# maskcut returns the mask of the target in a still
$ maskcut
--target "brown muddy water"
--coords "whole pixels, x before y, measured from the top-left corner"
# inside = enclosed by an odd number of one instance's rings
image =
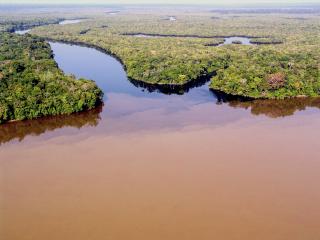
[[[294,99],[283,101],[255,101],[247,102],[229,98],[209,91],[206,85],[193,87],[183,93],[168,95],[154,89],[146,89],[136,86],[129,81],[120,63],[111,57],[92,49],[58,43],[51,43],[58,64],[65,72],[96,80],[105,93],[105,105],[92,111],[78,114],[0,125],[0,240],[59,240],[68,239],[86,240],[117,239],[146,240],[199,240],[316,240],[320,239],[320,144],[319,140],[320,124],[320,99]]]

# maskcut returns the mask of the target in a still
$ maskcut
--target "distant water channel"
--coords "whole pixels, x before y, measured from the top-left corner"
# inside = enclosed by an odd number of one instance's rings
[[[61,25],[75,24],[78,23],[85,21],[84,19],[73,19],[69,20],[64,20],[58,23]]]
[[[85,19],[72,19],[70,20],[64,20],[59,22],[58,24],[61,25],[75,24],[78,23],[85,21]],[[31,29],[25,29],[23,30],[16,30],[15,33],[21,35],[23,35],[31,31]]]
[[[0,229],[2,238],[11,240],[74,239],[82,240],[95,239],[131,239],[135,240],[164,239],[168,240],[187,239],[244,239],[248,240],[265,239],[320,239],[319,221],[320,217],[320,193],[319,189],[320,149],[319,135],[320,129],[320,101],[316,99],[294,99],[283,101],[255,101],[247,102],[209,91],[207,83],[176,94],[165,94],[155,89],[145,88],[129,81],[121,64],[114,58],[91,48],[59,43],[50,43],[59,66],[66,73],[95,80],[105,93],[104,105],[92,111],[76,114],[0,125],[0,213],[2,224]]]
[[[225,39],[224,43],[220,44],[221,45],[233,44],[234,43],[245,45],[255,45],[250,42],[251,38],[245,37],[229,37],[225,38]]]
[[[216,46],[221,46],[231,44],[250,45],[257,45],[253,43],[251,43],[252,38],[250,37],[246,37],[235,36],[231,37],[218,37],[224,39],[224,42],[220,44],[219,44]],[[194,36],[192,35],[180,35],[182,36],[176,35],[164,35],[158,34],[160,35],[154,34],[150,34],[139,33],[135,34],[128,34],[126,35],[142,38],[165,38],[169,37],[182,38],[201,38],[210,39],[210,37]],[[211,37],[211,38],[215,38],[213,37]]]
[[[25,30],[16,30],[15,33],[21,35],[23,35],[31,31],[31,29],[27,29]]]

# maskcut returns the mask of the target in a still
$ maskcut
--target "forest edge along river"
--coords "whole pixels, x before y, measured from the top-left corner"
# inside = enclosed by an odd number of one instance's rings
[[[273,118],[283,117],[292,115],[299,111],[313,109],[317,112],[320,107],[320,98],[301,98],[281,100],[252,100],[231,96],[215,91],[208,90],[208,78],[182,89],[159,88],[133,80],[127,78],[124,68],[116,58],[92,48],[88,47],[56,42],[50,42],[56,60],[60,68],[67,74],[73,74],[78,78],[82,77],[94,80],[105,93],[105,105],[95,110],[69,116],[56,116],[27,121],[9,123],[0,126],[0,143],[10,142],[15,139],[21,140],[30,135],[40,135],[58,129],[73,127],[86,129],[85,132],[92,130],[92,134],[111,131],[127,131],[127,125],[136,130],[140,128],[145,129],[156,127],[177,128],[190,124],[218,124],[222,121],[230,121],[226,118],[238,119],[244,116],[248,117],[261,114]],[[124,122],[122,127],[115,128],[103,124],[108,118],[118,118],[117,125],[121,122],[121,116],[129,115],[142,111],[153,111],[162,109],[163,113],[153,119],[141,125],[133,123]],[[182,119],[177,119],[174,113],[178,113],[186,109],[190,109],[201,104],[210,106],[203,112],[187,112],[192,118],[186,116]],[[90,128],[95,125],[96,130]],[[251,110],[251,115],[247,110]]]
[[[105,105],[88,112],[5,124],[0,126],[0,193],[1,238],[14,240],[41,239],[75,239],[79,240],[96,239],[131,239],[136,240],[159,239],[174,240],[183,238],[190,239],[286,239],[295,240],[320,238],[318,225],[320,217],[319,206],[320,156],[319,149],[320,115],[318,99],[303,99],[244,101],[216,92],[211,92],[206,85],[193,87],[183,94],[165,94],[136,86],[128,80],[122,65],[112,57],[89,47],[50,42],[58,66],[66,73],[95,80],[105,93]]]

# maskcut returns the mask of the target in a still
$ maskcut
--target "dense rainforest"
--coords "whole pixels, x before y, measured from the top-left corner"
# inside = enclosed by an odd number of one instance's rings
[[[35,28],[32,33],[47,38],[56,40],[83,43],[101,48],[117,56],[125,65],[129,78],[155,85],[185,85],[200,78],[213,76],[210,88],[223,91],[229,94],[247,96],[255,98],[271,98],[280,99],[288,97],[305,96],[318,96],[320,92],[319,60],[320,56],[320,18],[318,14],[302,13],[297,14],[279,13],[230,13],[215,13],[208,11],[159,11],[148,14],[135,11],[121,11],[114,15],[96,16],[81,23],[67,26],[52,25]],[[217,46],[227,36],[248,36],[255,45],[248,46],[236,44]],[[176,21],[169,21],[167,16],[176,16]]]
[[[82,79],[77,80],[75,77],[65,75],[58,67],[53,58],[52,52],[49,44],[38,37],[27,34],[23,36],[4,32],[0,32],[0,123],[13,120],[33,119],[41,116],[67,114],[93,108],[101,102],[102,96],[102,92],[93,81]]]
[[[211,78],[210,89],[219,90],[229,94],[260,98],[281,99],[289,97],[306,96],[320,96],[320,73],[319,69],[320,55],[320,19],[319,14],[313,12],[285,13],[257,13],[248,11],[240,12],[219,12],[200,10],[179,11],[165,9],[163,10],[150,10],[150,14],[137,10],[123,10],[111,15],[100,10],[88,13],[82,12],[74,16],[70,14],[52,14],[48,16],[4,16],[0,23],[8,31],[18,26],[34,26],[48,24],[49,26],[36,27],[32,30],[32,34],[55,40],[80,43],[97,47],[117,56],[124,63],[129,79],[138,81],[156,86],[170,85],[181,86],[207,78]],[[231,36],[247,36],[254,45],[242,45],[238,43],[227,45],[218,45],[224,42],[224,38]],[[60,19],[73,18],[78,17],[88,19],[78,24],[66,25],[50,24],[55,23]],[[170,21],[169,16],[175,16],[176,21]]]

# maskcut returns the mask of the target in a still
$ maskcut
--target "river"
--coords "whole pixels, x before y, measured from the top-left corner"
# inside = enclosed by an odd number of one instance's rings
[[[105,93],[104,106],[85,113],[5,124],[0,126],[0,234],[4,240],[76,239],[80,240],[111,239],[175,239],[240,239],[253,240],[286,239],[295,240],[320,238],[319,220],[320,216],[320,193],[319,189],[320,149],[319,137],[320,127],[320,101],[316,99],[294,99],[283,101],[260,101],[244,102],[208,91],[207,83],[179,94],[165,94],[158,91],[137,86],[128,80],[122,66],[116,59],[94,49],[58,43],[51,43],[57,63],[66,73],[95,80]]]

